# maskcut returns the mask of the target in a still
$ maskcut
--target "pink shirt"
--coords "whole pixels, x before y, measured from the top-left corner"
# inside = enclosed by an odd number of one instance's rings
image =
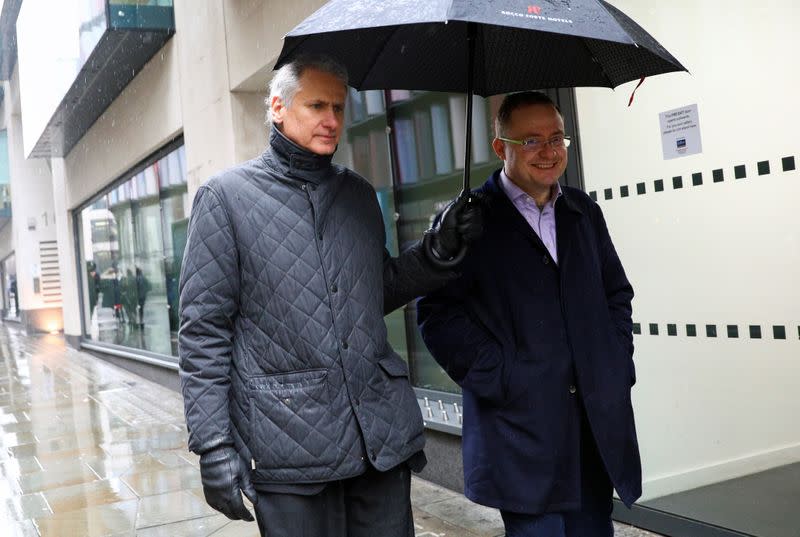
[[[559,183],[554,184],[555,194],[540,210],[536,204],[535,200],[510,180],[503,169],[500,173],[500,184],[505,193],[517,209],[544,244],[554,261],[558,263],[556,238],[555,203],[558,197],[563,194]]]

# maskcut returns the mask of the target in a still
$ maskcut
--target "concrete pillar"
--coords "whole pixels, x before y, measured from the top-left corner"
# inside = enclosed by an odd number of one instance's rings
[[[21,322],[30,331],[53,331],[62,329],[63,324],[56,230],[51,173],[48,160],[42,159],[26,159],[23,150],[23,135],[19,97],[19,81],[16,69],[7,88],[9,90],[7,120],[12,207],[13,239],[15,253]]]
[[[188,186],[189,195],[193,196],[199,185],[212,175],[236,163],[234,140],[234,127],[228,68],[224,13],[221,0],[175,0],[174,7],[176,29],[180,36],[178,55],[181,86],[180,91],[187,164]]]
[[[74,227],[73,213],[68,210],[66,194],[67,176],[64,159],[54,157],[51,161],[52,177],[52,186],[56,233],[58,244],[58,256],[62,296],[63,328],[66,340],[74,347],[79,347],[82,332],[80,303],[79,298],[79,281],[75,253],[75,243],[76,231]]]

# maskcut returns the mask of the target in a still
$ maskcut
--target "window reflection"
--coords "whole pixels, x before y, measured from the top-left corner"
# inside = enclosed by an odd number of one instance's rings
[[[15,256],[13,253],[0,262],[0,268],[3,286],[3,317],[7,319],[19,319],[19,301],[17,285],[16,262]]]
[[[346,136],[337,154],[337,159],[371,181],[377,192],[387,231],[387,247],[394,256],[404,245],[417,241],[431,224],[431,219],[446,203],[460,192],[465,149],[465,115],[466,99],[464,95],[421,91],[397,90],[386,91],[378,90],[359,92],[351,90],[349,96]],[[416,329],[416,309],[413,303],[386,317],[390,342],[409,362],[413,384],[418,387],[455,393],[461,390],[447,376],[429,354]],[[486,99],[475,97],[473,103],[473,135],[471,172],[480,182],[500,164],[490,149],[492,131],[491,116],[502,97]]]
[[[166,355],[177,355],[178,303],[177,286],[186,233],[188,202],[185,167],[185,150],[181,146],[99,197],[81,212],[81,249],[85,266],[84,311],[87,336],[94,340],[138,348]]]

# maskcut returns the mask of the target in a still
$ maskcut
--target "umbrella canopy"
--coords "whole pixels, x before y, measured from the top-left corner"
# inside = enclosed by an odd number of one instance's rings
[[[622,12],[601,0],[330,0],[286,35],[275,69],[303,54],[326,54],[347,67],[350,85],[359,90],[382,89],[404,89],[467,93],[463,197],[469,193],[472,107],[472,94],[484,96],[531,89],[590,86],[613,87],[631,80],[686,69],[650,35]],[[456,266],[466,252],[464,248],[449,266]]]
[[[379,89],[408,89],[473,93],[484,96],[527,89],[588,86],[613,87],[628,81],[658,74],[686,69],[650,35],[622,12],[602,0],[397,0],[387,1],[331,0],[287,34],[276,69],[300,53],[323,53],[335,58],[347,67],[351,85],[358,90]],[[470,67],[470,50],[475,55]]]

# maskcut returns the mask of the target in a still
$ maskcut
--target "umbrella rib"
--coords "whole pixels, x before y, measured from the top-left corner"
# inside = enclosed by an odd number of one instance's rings
[[[613,89],[615,88],[614,82],[611,78],[606,71],[605,67],[601,61],[596,57],[592,49],[588,45],[588,38],[582,38],[581,41],[584,47],[588,52],[591,58],[596,61],[597,64],[599,64],[601,72],[603,76],[609,84],[608,88],[609,87]]]
[[[379,57],[384,49],[386,44],[396,33],[400,28],[401,26],[395,25],[393,30],[387,34],[386,38],[380,47],[375,47],[376,52],[368,63],[368,67],[365,71],[365,73],[362,79],[359,84],[360,87],[366,78],[370,75],[373,69],[377,62]],[[392,87],[387,89],[393,89]]]

